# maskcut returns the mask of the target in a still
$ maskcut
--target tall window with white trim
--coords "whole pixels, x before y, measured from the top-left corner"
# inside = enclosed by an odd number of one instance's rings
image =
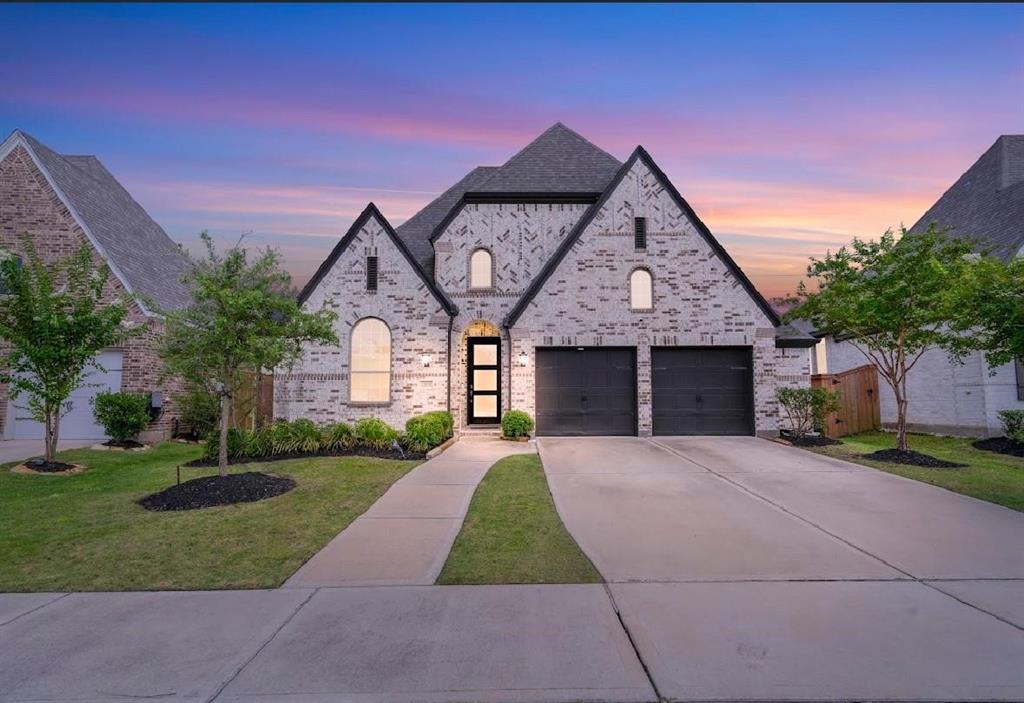
[[[364,318],[357,322],[351,333],[350,402],[385,403],[390,400],[391,361],[391,334],[387,324],[377,318]]]
[[[470,288],[489,288],[493,287],[493,259],[491,254],[488,250],[480,248],[474,251],[471,256],[470,261]]]
[[[635,269],[630,276],[630,297],[632,310],[649,310],[653,308],[652,275],[645,269]]]

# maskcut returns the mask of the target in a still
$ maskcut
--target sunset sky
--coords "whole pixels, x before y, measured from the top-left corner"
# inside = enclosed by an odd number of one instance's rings
[[[276,246],[301,285],[369,200],[375,201],[394,225],[402,222],[475,165],[497,165],[557,120],[624,160],[635,145],[643,144],[763,293],[771,297],[792,290],[808,259],[855,236],[876,236],[889,226],[912,224],[1001,133],[1024,133],[1024,6],[631,6],[603,5],[200,6],[0,6],[4,40],[0,50],[0,132],[21,128],[61,153],[95,153],[174,239],[194,248],[204,228],[226,242],[251,231],[251,243]]]

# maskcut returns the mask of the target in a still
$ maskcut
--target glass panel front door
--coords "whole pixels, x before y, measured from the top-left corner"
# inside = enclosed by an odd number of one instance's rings
[[[500,412],[500,337],[481,337],[468,339],[468,423],[473,424],[489,424],[498,423]]]

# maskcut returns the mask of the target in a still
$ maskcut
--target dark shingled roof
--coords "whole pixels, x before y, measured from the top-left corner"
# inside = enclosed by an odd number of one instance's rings
[[[496,193],[601,193],[615,176],[622,163],[561,123],[556,123],[494,171],[485,182],[473,189],[475,192]]]
[[[189,300],[188,290],[181,280],[190,267],[188,258],[163,230],[131,196],[95,156],[66,156],[58,154],[24,132],[19,133],[95,239],[112,265],[148,309],[147,298],[163,309],[176,309],[186,306]]]
[[[1024,246],[1024,135],[1004,135],[999,138],[942,196],[920,219],[911,229],[912,232],[923,231],[932,221],[943,227],[952,227],[950,235],[979,240],[979,248],[991,248],[992,253],[1005,259],[1018,254]]]
[[[479,166],[395,230],[424,269],[432,275],[434,251],[430,238],[437,226],[462,203],[462,198],[468,193],[488,193],[601,194],[612,180],[621,164],[618,160],[561,123],[556,123],[500,166]]]
[[[394,229],[419,264],[428,272],[432,273],[434,252],[430,237],[434,229],[459,202],[467,191],[476,187],[490,176],[498,167],[477,166],[458,182],[402,224]]]

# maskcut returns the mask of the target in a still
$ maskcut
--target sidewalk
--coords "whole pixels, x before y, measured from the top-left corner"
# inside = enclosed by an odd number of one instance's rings
[[[461,440],[439,456],[422,464],[398,481],[365,513],[359,517],[307,562],[284,584],[284,588],[391,585],[432,585],[440,572],[461,527],[475,488],[492,465],[506,455],[536,452],[534,443],[519,443],[487,438]]]

